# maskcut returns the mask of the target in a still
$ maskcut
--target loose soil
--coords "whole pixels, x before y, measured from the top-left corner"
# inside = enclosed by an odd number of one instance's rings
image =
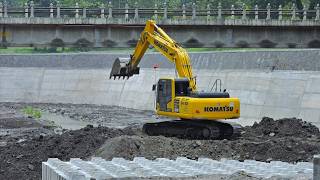
[[[263,118],[261,122],[251,126],[243,127],[242,136],[234,140],[184,140],[176,138],[169,138],[161,136],[156,136],[152,137],[144,135],[125,136],[121,136],[110,139],[97,151],[96,156],[100,156],[106,159],[111,159],[114,157],[121,157],[129,159],[140,156],[152,159],[160,157],[173,159],[177,157],[182,156],[192,159],[197,159],[201,157],[205,157],[218,160],[222,158],[227,158],[239,160],[252,159],[265,162],[278,160],[288,162],[311,161],[314,154],[320,153],[320,136],[319,129],[311,124],[295,118],[289,119],[281,119],[276,121],[270,118]]]
[[[128,159],[132,159],[138,156],[143,156],[149,159],[153,159],[162,157],[173,159],[177,157],[182,156],[192,159],[196,159],[203,157],[214,159],[228,158],[238,160],[253,159],[266,162],[278,160],[293,163],[301,161],[311,161],[314,154],[320,153],[320,133],[318,128],[311,124],[295,118],[291,118],[276,120],[269,118],[264,118],[252,126],[243,127],[241,137],[233,140],[186,140],[175,138],[170,138],[159,136],[150,137],[142,133],[140,129],[143,122],[129,118],[127,127],[123,129],[106,127],[102,126],[94,127],[90,125],[79,130],[64,130],[61,135],[54,133],[55,129],[45,124],[45,120],[40,120],[24,117],[20,110],[27,104],[19,103],[0,103],[0,130],[7,132],[0,135],[0,179],[40,179],[41,175],[41,162],[47,161],[48,158],[58,158],[62,160],[68,160],[71,158],[78,158],[87,159],[93,156],[100,156],[109,160],[115,157],[122,157]],[[132,110],[126,112],[122,108],[122,113],[128,114],[130,118],[135,118],[135,113],[140,117],[147,118],[152,113]],[[85,113],[92,114],[92,112],[102,112],[95,105],[90,113],[90,105],[83,105],[84,110],[78,118],[85,116]],[[45,105],[37,104],[33,106],[48,111],[52,111],[52,109],[57,109],[57,105],[43,104]],[[77,105],[59,105],[68,115],[72,114],[72,110]],[[100,115],[104,118],[96,118],[103,123],[103,121],[112,122],[107,116],[108,111],[104,110]],[[117,114],[113,113],[113,120],[117,118]],[[120,122],[125,125],[124,120]],[[81,106],[77,113],[81,111]],[[56,111],[51,113],[61,113]],[[109,107],[114,110],[115,107]],[[120,119],[124,117],[120,115]]]

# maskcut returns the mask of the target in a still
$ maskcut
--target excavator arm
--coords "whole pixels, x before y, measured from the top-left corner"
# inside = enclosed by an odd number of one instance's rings
[[[189,57],[186,51],[177,43],[166,34],[161,28],[156,25],[154,21],[148,20],[144,29],[137,44],[133,54],[128,58],[117,58],[113,65],[113,67],[110,74],[110,78],[114,77],[114,78],[118,77],[129,78],[135,74],[139,74],[139,68],[138,66],[149,45],[151,45],[167,58],[170,62],[174,63],[179,77],[183,78],[187,78],[189,81],[189,86],[191,89],[191,91],[196,91],[196,81],[193,75]]]

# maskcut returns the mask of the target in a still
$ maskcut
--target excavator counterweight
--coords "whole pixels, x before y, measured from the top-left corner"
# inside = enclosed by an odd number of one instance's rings
[[[114,63],[110,74],[110,78],[128,78],[139,73],[140,68],[138,66],[149,45],[153,46],[157,50],[163,55],[173,64],[174,62],[178,78],[160,78],[156,86],[156,113],[161,116],[172,117],[179,120],[168,121],[144,124],[143,131],[149,135],[157,135],[172,136],[193,139],[222,139],[234,137],[239,135],[239,125],[233,125],[229,123],[225,123],[224,120],[229,119],[236,119],[240,117],[240,102],[238,98],[230,97],[229,93],[225,92],[201,92],[197,91],[196,83],[196,79],[192,72],[192,68],[188,54],[181,46],[172,39],[159,27],[152,20],[148,20],[134,51],[130,58],[117,58]]]

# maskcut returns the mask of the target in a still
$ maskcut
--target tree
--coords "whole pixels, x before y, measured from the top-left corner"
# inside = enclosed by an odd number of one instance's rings
[[[275,9],[276,9],[280,6],[278,5],[282,5],[284,8],[289,2],[290,4],[291,0],[254,0],[250,3],[253,5],[257,4],[258,6],[262,8],[266,8],[269,2],[271,6],[271,7]]]
[[[34,0],[34,3],[39,6],[44,7],[49,7],[49,6],[51,2],[50,0]]]
[[[310,0],[310,9],[316,9],[314,8],[318,5],[316,4],[320,4],[320,0]]]
[[[302,10],[303,9],[303,5],[301,0],[295,0],[295,2],[297,9]]]

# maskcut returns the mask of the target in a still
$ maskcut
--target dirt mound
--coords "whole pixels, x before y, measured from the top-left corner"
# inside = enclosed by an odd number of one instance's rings
[[[183,140],[175,138],[168,138],[160,136],[149,137],[147,136],[122,136],[119,137],[108,139],[104,145],[97,151],[96,155],[107,159],[111,159],[114,157],[120,157],[128,159],[132,159],[135,157],[140,156],[152,159],[160,157],[174,159],[181,156],[193,159],[197,159],[200,157],[205,157],[218,160],[222,158],[228,158],[240,160],[251,159],[268,162],[269,161],[276,160],[288,162],[311,161],[314,154],[320,153],[320,141],[316,138],[296,138],[292,137],[282,138],[277,138],[269,137],[266,139],[260,139],[259,137],[251,138],[255,140],[240,139],[231,141],[225,140]]]
[[[92,126],[88,126],[80,130],[69,131],[61,135],[45,136],[37,135],[31,140],[24,141],[20,143],[11,144],[7,146],[0,147],[1,156],[0,157],[0,179],[40,179],[41,173],[41,162],[47,161],[48,158],[58,158],[62,160],[67,160],[70,158],[86,158],[90,156],[104,143],[106,139],[127,134],[132,134],[132,131],[128,128],[123,130],[119,129],[112,129],[105,127],[101,127],[93,128]]]
[[[224,157],[231,158],[238,158],[234,149],[230,148],[231,142],[226,140],[225,141],[203,140],[183,140],[176,138],[169,138],[161,136],[122,136],[109,139],[106,142],[97,152],[95,155],[111,160],[114,157],[120,157],[132,160],[135,157],[145,157],[149,159],[162,158],[167,158],[174,159],[177,157],[186,157],[192,159],[196,159],[200,157],[209,157],[215,159],[219,159]]]
[[[289,137],[310,137],[315,136],[320,137],[320,133],[318,128],[310,123],[302,120],[301,119],[291,118],[286,118],[277,120],[271,119],[273,118],[263,117],[260,123],[256,123],[252,126],[250,126],[244,129],[248,134],[248,135],[265,136]]]
[[[183,140],[175,138],[168,138],[160,136],[156,136],[152,137],[143,135],[133,136],[124,136],[108,139],[104,145],[97,151],[96,155],[108,159],[112,159],[112,157],[122,157],[128,159],[132,159],[137,156],[142,156],[151,159],[158,157],[163,157],[173,159],[177,157],[182,156],[192,159],[196,159],[200,157],[206,157],[214,159],[229,158],[240,160],[253,159],[260,161],[269,161],[276,160],[288,162],[311,161],[314,154],[318,154],[320,151],[319,129],[310,123],[294,118],[288,118],[277,120],[265,117],[262,121],[253,125],[243,128],[242,137],[231,141],[225,140]]]
[[[266,162],[277,160],[288,162],[307,161],[311,161],[314,154],[320,154],[320,142],[319,129],[311,124],[295,118],[289,119],[274,120],[270,118],[263,118],[261,122],[257,123],[252,126],[245,127],[240,138],[233,140],[186,140],[175,138],[169,138],[161,136],[150,137],[142,133],[139,126],[124,128],[126,129],[115,129],[104,127],[96,127],[88,126],[82,129],[73,131],[68,131],[60,135],[50,135],[44,136],[36,132],[33,133],[32,139],[21,141],[14,141],[5,145],[0,145],[1,156],[0,157],[0,179],[40,179],[41,173],[41,162],[45,161],[49,158],[58,158],[62,160],[68,160],[71,158],[80,158],[85,159],[95,155],[111,160],[114,157],[122,157],[128,159],[132,159],[138,156],[143,156],[149,159],[161,158],[159,157],[174,159],[181,156],[193,159],[204,157],[215,159],[227,158],[240,160],[253,159]]]

